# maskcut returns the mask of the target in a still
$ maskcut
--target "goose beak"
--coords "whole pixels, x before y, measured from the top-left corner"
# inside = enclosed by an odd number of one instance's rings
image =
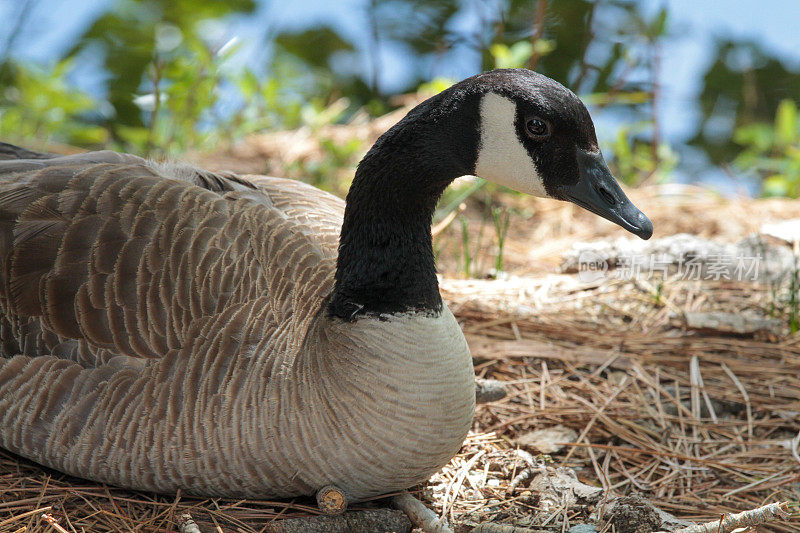
[[[589,153],[579,149],[577,155],[580,179],[576,184],[560,186],[558,190],[563,199],[571,202],[616,224],[645,240],[651,238],[653,231],[653,224],[627,197],[608,168],[600,152]]]

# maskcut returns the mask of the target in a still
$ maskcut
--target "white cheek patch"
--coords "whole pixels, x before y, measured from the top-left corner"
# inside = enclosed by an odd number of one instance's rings
[[[543,197],[548,197],[538,170],[527,150],[518,137],[515,129],[516,104],[511,100],[496,93],[488,92],[483,97],[480,104],[481,130],[481,141],[475,171],[477,176],[526,194]]]

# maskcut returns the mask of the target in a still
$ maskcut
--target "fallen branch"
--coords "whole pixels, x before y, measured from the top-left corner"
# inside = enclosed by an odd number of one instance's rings
[[[198,526],[189,513],[185,513],[180,515],[178,522],[178,529],[179,533],[202,533]]]
[[[319,509],[324,513],[328,515],[337,515],[343,513],[347,507],[347,498],[342,490],[332,485],[329,485],[324,487],[317,492],[316,497]]]
[[[531,478],[534,473],[542,473],[547,471],[544,461],[537,461],[528,451],[517,449],[512,453],[524,461],[526,465],[512,480],[507,490],[507,493],[512,496],[519,485]]]
[[[779,502],[770,504],[754,509],[730,515],[725,515],[719,520],[703,524],[689,526],[672,532],[674,533],[729,533],[739,528],[759,525],[774,521],[779,519],[786,520],[790,517],[788,506],[788,502]]]
[[[481,404],[500,400],[506,397],[507,391],[505,384],[499,380],[476,378],[475,380],[476,394],[476,403]]]
[[[783,333],[783,322],[779,319],[736,313],[716,311],[712,312],[684,312],[685,326],[690,329],[713,334],[753,335],[760,332],[766,332],[776,337],[780,337]]]
[[[446,518],[440,518],[420,501],[409,493],[405,492],[392,498],[392,502],[395,507],[406,514],[416,528],[420,528],[425,533],[453,533],[452,529],[450,528]]]
[[[46,506],[48,507],[34,509],[11,517],[7,519],[0,521],[0,527],[5,526],[13,522],[32,515],[40,513],[45,513],[53,508],[50,506]]]
[[[41,518],[59,533],[70,533],[66,529],[61,526],[53,516],[48,513],[42,513]]]

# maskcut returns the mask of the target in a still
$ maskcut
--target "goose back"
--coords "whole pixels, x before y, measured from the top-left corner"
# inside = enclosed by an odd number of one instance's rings
[[[232,438],[199,426],[213,421],[228,431],[248,431],[225,421],[233,419],[255,425],[263,422],[245,413],[258,398],[281,365],[290,366],[332,285],[343,201],[314,188],[288,179],[260,178],[257,185],[247,180],[176,165],[161,165],[111,151],[48,159],[0,161],[0,350],[0,446],[75,475],[151,490],[173,490],[180,485],[194,492],[229,493],[237,491],[236,479],[221,478],[221,486],[210,487],[213,474],[202,482],[203,473],[225,470],[226,464],[202,464],[210,448],[243,455],[228,445]],[[136,461],[154,466],[151,472],[137,472]],[[238,492],[258,493],[252,482]],[[181,455],[191,456],[190,467]]]

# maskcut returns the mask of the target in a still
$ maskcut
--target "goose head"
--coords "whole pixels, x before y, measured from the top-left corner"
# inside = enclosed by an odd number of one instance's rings
[[[456,84],[418,105],[378,139],[359,165],[348,195],[341,233],[332,308],[334,315],[347,319],[362,313],[399,312],[410,309],[436,309],[441,307],[429,226],[437,202],[447,185],[459,176],[474,175],[526,194],[571,202],[615,223],[642,238],[651,238],[654,225],[626,196],[602,158],[591,117],[581,100],[567,88],[547,77],[526,69],[499,69],[474,76]]]
[[[478,131],[473,174],[522,193],[572,202],[614,223],[644,239],[649,239],[653,231],[653,224],[627,197],[608,168],[599,149],[593,122],[585,106],[573,92],[546,76],[524,69],[502,69],[475,76],[453,87],[454,92],[466,91],[475,93],[473,105],[477,106]]]

